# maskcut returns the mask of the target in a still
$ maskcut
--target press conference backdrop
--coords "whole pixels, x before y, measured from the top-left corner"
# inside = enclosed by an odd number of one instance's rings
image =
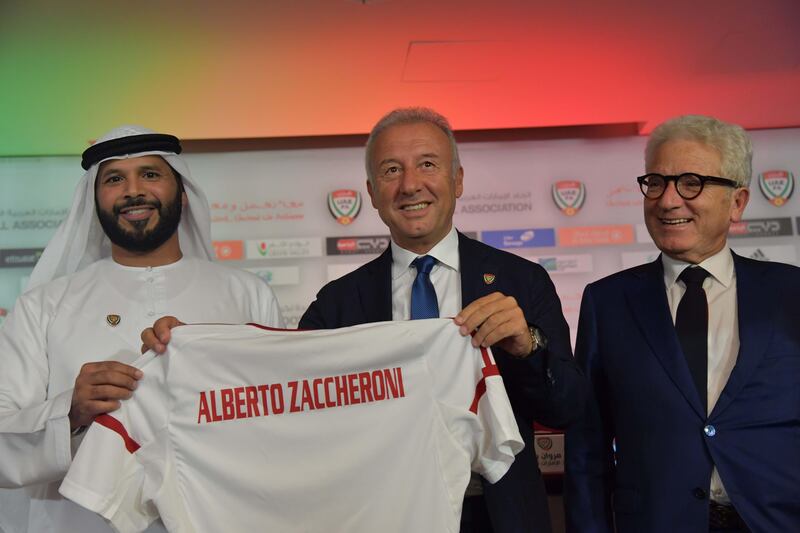
[[[657,252],[643,224],[642,197],[634,178],[643,173],[642,155],[645,141],[643,137],[467,142],[460,145],[465,175],[464,194],[456,205],[455,226],[492,245],[539,262],[551,273],[574,337],[582,291],[587,283],[619,270],[655,259]],[[252,271],[272,283],[289,326],[294,326],[323,283],[342,275],[376,256],[388,245],[388,233],[366,195],[363,147],[330,148],[186,154],[194,177],[207,193],[211,207],[213,237],[218,260]],[[82,173],[78,157],[50,157],[46,158],[0,158],[0,322],[11,311],[40,252],[68,210],[76,184]],[[799,264],[800,194],[789,195],[794,175],[800,174],[800,128],[752,131],[755,146],[754,175],[745,221],[731,228],[731,248],[748,257]],[[769,178],[762,193],[757,179],[760,172]],[[358,197],[348,190],[361,193],[360,212],[355,212]]]

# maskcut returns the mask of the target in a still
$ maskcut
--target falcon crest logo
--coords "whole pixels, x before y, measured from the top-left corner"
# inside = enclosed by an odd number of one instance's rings
[[[121,321],[121,319],[120,315],[114,314],[110,314],[106,316],[106,321],[108,325],[112,327],[116,327]]]
[[[758,179],[759,188],[766,199],[773,205],[777,207],[783,206],[793,193],[794,183],[794,177],[791,172],[784,170],[770,170],[759,174]]]
[[[585,186],[582,182],[575,180],[557,181],[552,186],[552,196],[555,203],[564,214],[568,216],[572,216],[576,214],[583,205],[586,197],[586,190]]]
[[[334,218],[342,225],[348,225],[356,218],[360,211],[361,205],[361,197],[360,193],[354,190],[342,189],[329,193],[327,198],[329,211]]]

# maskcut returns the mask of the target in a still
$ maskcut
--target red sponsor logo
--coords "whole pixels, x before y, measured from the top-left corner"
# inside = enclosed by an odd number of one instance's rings
[[[239,240],[230,240],[226,241],[213,241],[216,258],[221,261],[228,260],[240,260],[244,258],[244,248],[243,241]]]
[[[339,239],[336,244],[338,251],[355,251],[357,247],[357,243],[356,239]]]

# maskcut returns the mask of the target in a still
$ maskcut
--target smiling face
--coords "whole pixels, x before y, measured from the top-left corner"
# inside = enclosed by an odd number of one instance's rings
[[[456,200],[463,193],[463,169],[459,167],[454,177],[452,173],[452,155],[448,137],[439,127],[426,122],[393,125],[379,134],[374,143],[370,163],[374,177],[374,183],[368,181],[367,185],[372,204],[378,211],[381,218],[389,228],[393,239],[401,247],[419,254],[426,253],[450,232]]]
[[[745,188],[731,188],[711,183],[706,184],[699,196],[688,201],[678,195],[674,182],[670,182],[662,196],[656,200],[644,198],[644,214],[646,226],[657,247],[665,254],[675,259],[697,264],[721,250],[725,244],[730,223],[740,221],[749,197],[749,191]],[[659,147],[646,171],[666,175],[678,175],[689,172],[704,175],[726,177],[721,175],[721,155],[717,150],[699,142],[691,140],[676,139],[667,141]]]
[[[186,197],[180,187],[177,175],[161,156],[144,156],[128,159],[110,160],[100,164],[95,183],[95,201],[98,218],[104,231],[114,245],[129,252],[146,253],[157,249],[171,239],[177,244],[177,231]]]

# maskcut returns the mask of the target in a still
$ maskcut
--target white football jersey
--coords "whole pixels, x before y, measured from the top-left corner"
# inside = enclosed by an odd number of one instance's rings
[[[136,392],[118,411],[98,417],[86,435],[59,492],[105,517],[120,531],[141,531],[159,515],[170,532],[266,531],[297,532],[359,532],[458,531],[463,497],[472,469],[494,483],[504,475],[523,445],[499,372],[488,349],[475,349],[450,318],[376,323],[332,330],[302,331],[268,329],[251,325],[191,325],[174,329],[166,356],[143,355],[135,364],[145,372]]]

